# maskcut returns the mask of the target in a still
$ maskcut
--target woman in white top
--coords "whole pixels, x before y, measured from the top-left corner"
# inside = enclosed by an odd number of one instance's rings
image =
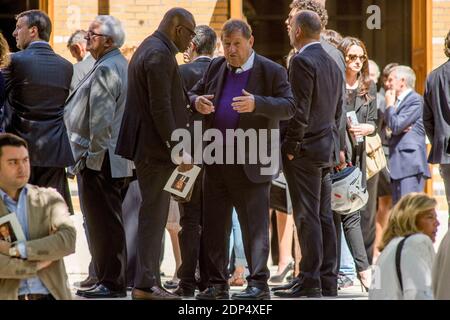
[[[379,248],[381,253],[374,268],[374,272],[369,293],[369,299],[378,300],[422,300],[433,299],[432,286],[432,268],[435,255],[433,244],[439,224],[435,210],[436,200],[422,193],[412,193],[403,197],[393,208]],[[403,289],[402,291],[396,267],[396,252],[398,244],[407,236],[401,254],[400,266]]]

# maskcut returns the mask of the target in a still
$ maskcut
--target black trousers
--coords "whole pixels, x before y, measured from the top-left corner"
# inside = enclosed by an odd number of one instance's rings
[[[198,265],[200,272],[200,280],[198,284],[201,291],[206,288],[205,262],[203,255],[204,250],[201,243],[203,211],[202,184],[203,184],[203,169],[195,181],[192,197],[190,201],[186,203],[180,204],[180,223],[181,229],[178,234],[182,262],[179,268],[177,275],[180,280],[180,286],[187,289],[195,289],[197,285],[197,281],[195,276]]]
[[[370,265],[372,264],[374,245],[375,245],[376,227],[377,200],[378,198],[378,188],[380,175],[379,173],[367,180],[367,189],[369,196],[368,202],[366,206],[361,210],[361,229],[368,261]]]
[[[30,178],[29,183],[35,185],[43,187],[51,187],[56,189],[63,197],[68,207],[71,214],[74,214],[74,212],[68,183],[65,168],[55,167],[45,167],[31,166]]]
[[[338,242],[338,253],[337,270],[339,271],[340,267],[341,243],[341,223],[343,229],[346,241],[355,263],[356,271],[361,272],[366,270],[369,268],[369,264],[367,256],[361,229],[361,216],[360,211],[359,211],[346,215],[340,215],[336,213],[334,214],[336,230]]]
[[[170,199],[170,194],[163,189],[172,172],[175,168],[172,164],[164,165],[158,165],[152,164],[142,161],[135,161],[136,171],[138,181],[142,196],[142,202],[140,208],[138,225],[136,270],[134,282],[134,287],[142,289],[148,289],[156,285],[161,286],[160,268],[161,244],[165,230],[165,226],[167,222]]]
[[[88,273],[89,277],[93,278],[97,278],[95,271],[92,252],[91,247],[91,242],[89,236],[88,227],[86,217],[86,209],[84,206],[84,201],[81,200],[83,193],[84,195],[83,189],[83,185],[81,182],[82,178],[81,174],[77,174],[78,195],[79,194],[80,207],[83,217],[83,226],[85,233],[86,238],[89,251],[91,255],[91,260],[88,267]]]
[[[81,171],[81,182],[82,187],[80,196],[80,200],[85,211],[87,226],[90,242],[90,246],[94,267],[99,283],[104,285],[111,290],[116,290],[120,291],[126,289],[125,277],[127,256],[126,249],[125,235],[122,218],[122,190],[127,187],[128,178],[112,178],[109,159],[108,155],[106,155],[102,165],[101,171],[96,171],[86,168]]]
[[[268,288],[267,281],[270,275],[267,265],[269,250],[269,194],[270,182],[264,183],[253,183],[247,178],[242,165],[211,165],[205,166],[204,189],[203,187],[204,205],[203,234],[202,239],[205,250],[205,260],[210,285],[228,288],[228,276],[229,248],[233,206],[236,209],[241,227],[245,254],[250,274],[247,278],[248,285],[257,287],[264,290]]]
[[[299,278],[301,278],[306,288],[321,288],[327,290],[337,290],[337,273],[336,268],[337,254],[336,234],[331,207],[331,188],[330,169],[316,166],[306,157],[301,156],[289,161],[284,155],[283,160],[283,168],[288,184],[293,206],[294,218],[298,234],[302,255]]]

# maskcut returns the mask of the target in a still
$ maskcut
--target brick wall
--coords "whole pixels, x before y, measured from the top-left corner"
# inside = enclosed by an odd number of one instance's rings
[[[109,0],[109,14],[114,16],[123,22],[127,38],[124,47],[138,46],[140,42],[153,32],[157,27],[163,16],[166,11],[173,7],[182,7],[192,12],[196,20],[197,25],[202,24],[207,24],[219,32],[222,25],[228,18],[229,10],[227,0]],[[66,48],[67,39],[73,31],[80,28],[87,29],[90,23],[97,14],[98,10],[98,0],[55,0],[54,17],[54,50],[73,62],[69,52]]]
[[[432,50],[433,54],[433,69],[439,66],[448,60],[443,51],[444,45],[444,39],[449,31],[450,29],[450,0],[433,0],[432,15],[432,38],[433,46]]]

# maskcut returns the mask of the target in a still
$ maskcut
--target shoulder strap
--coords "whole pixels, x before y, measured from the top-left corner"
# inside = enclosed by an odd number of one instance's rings
[[[397,247],[396,251],[395,260],[397,276],[398,278],[402,294],[403,292],[403,286],[401,268],[401,253],[405,242],[412,234],[405,236],[400,242]]]

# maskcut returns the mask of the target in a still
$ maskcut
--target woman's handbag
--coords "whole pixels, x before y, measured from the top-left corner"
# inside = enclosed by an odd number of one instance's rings
[[[366,136],[365,149],[366,147],[366,179],[368,180],[379,172],[386,167],[387,163],[386,161],[386,157],[384,153],[382,144],[381,139],[378,133],[373,136]]]

